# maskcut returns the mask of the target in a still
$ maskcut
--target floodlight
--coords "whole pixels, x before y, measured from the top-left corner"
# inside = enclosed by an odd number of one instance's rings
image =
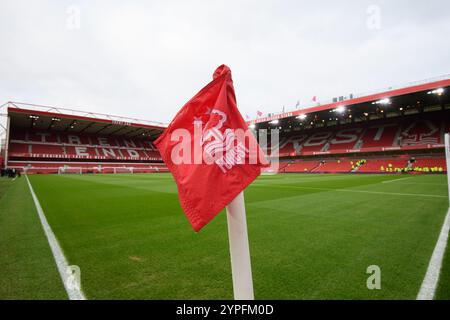
[[[336,112],[340,113],[344,113],[346,110],[347,109],[343,106],[340,106],[336,108],[335,111]]]

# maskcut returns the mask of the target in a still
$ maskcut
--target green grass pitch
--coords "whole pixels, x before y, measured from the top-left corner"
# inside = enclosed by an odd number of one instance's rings
[[[255,299],[415,299],[424,276],[448,207],[446,175],[420,175],[281,174],[259,177],[245,192],[255,295]],[[225,211],[221,213],[198,234],[192,230],[179,205],[176,186],[170,174],[62,175],[33,175],[30,180],[51,226],[69,262],[80,267],[82,288],[88,299],[232,299],[232,286]],[[0,272],[9,274],[0,281],[0,298],[66,298],[23,176],[15,181],[3,180],[0,189],[4,195],[0,200],[0,231],[9,228],[7,234],[0,232],[0,242],[8,254],[0,256]],[[371,264],[381,267],[381,290],[369,290],[366,285],[367,269]],[[438,291],[438,298],[449,298],[450,259],[448,251]]]

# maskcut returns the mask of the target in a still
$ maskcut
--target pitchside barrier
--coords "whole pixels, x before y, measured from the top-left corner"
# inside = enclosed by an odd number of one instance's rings
[[[103,168],[95,167],[88,168],[86,167],[20,167],[17,166],[9,168],[19,170],[25,174],[47,174],[51,173],[64,174],[87,174],[110,173],[114,174],[123,173],[131,174],[136,173],[147,173],[168,172],[163,168],[156,167],[150,168],[128,167],[101,167]]]

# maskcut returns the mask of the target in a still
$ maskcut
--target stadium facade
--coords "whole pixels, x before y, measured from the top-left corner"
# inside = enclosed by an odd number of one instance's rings
[[[446,172],[444,148],[444,134],[450,131],[450,75],[378,92],[337,97],[325,104],[316,104],[310,107],[280,114],[272,114],[247,122],[257,135],[261,130],[280,129],[279,157],[279,172],[301,172],[316,173],[325,172],[388,173],[406,172],[413,173],[437,173]],[[7,110],[6,117],[5,136],[0,159],[2,166],[28,173],[106,173],[129,172],[156,172],[168,171],[152,142],[165,130],[165,125],[161,123],[130,118],[52,107],[13,102],[9,102],[1,107]]]

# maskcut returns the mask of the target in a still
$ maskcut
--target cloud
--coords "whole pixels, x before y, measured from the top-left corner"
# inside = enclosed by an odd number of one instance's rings
[[[324,98],[380,88],[448,73],[447,63],[450,58],[450,46],[444,37],[450,32],[450,4],[446,1],[411,2],[407,1],[349,1],[344,3],[333,1],[310,2],[288,1],[166,1],[145,3],[140,1],[5,1],[0,3],[0,40],[3,45],[0,51],[0,104],[9,100],[70,107],[168,122],[183,104],[209,81],[215,68],[224,62],[232,68],[239,106],[243,114],[255,115],[256,111],[279,112],[283,107],[293,108],[297,100],[307,104],[313,95]],[[368,6],[379,7],[380,29],[367,28]],[[79,11],[79,28],[73,28],[73,8]]]

